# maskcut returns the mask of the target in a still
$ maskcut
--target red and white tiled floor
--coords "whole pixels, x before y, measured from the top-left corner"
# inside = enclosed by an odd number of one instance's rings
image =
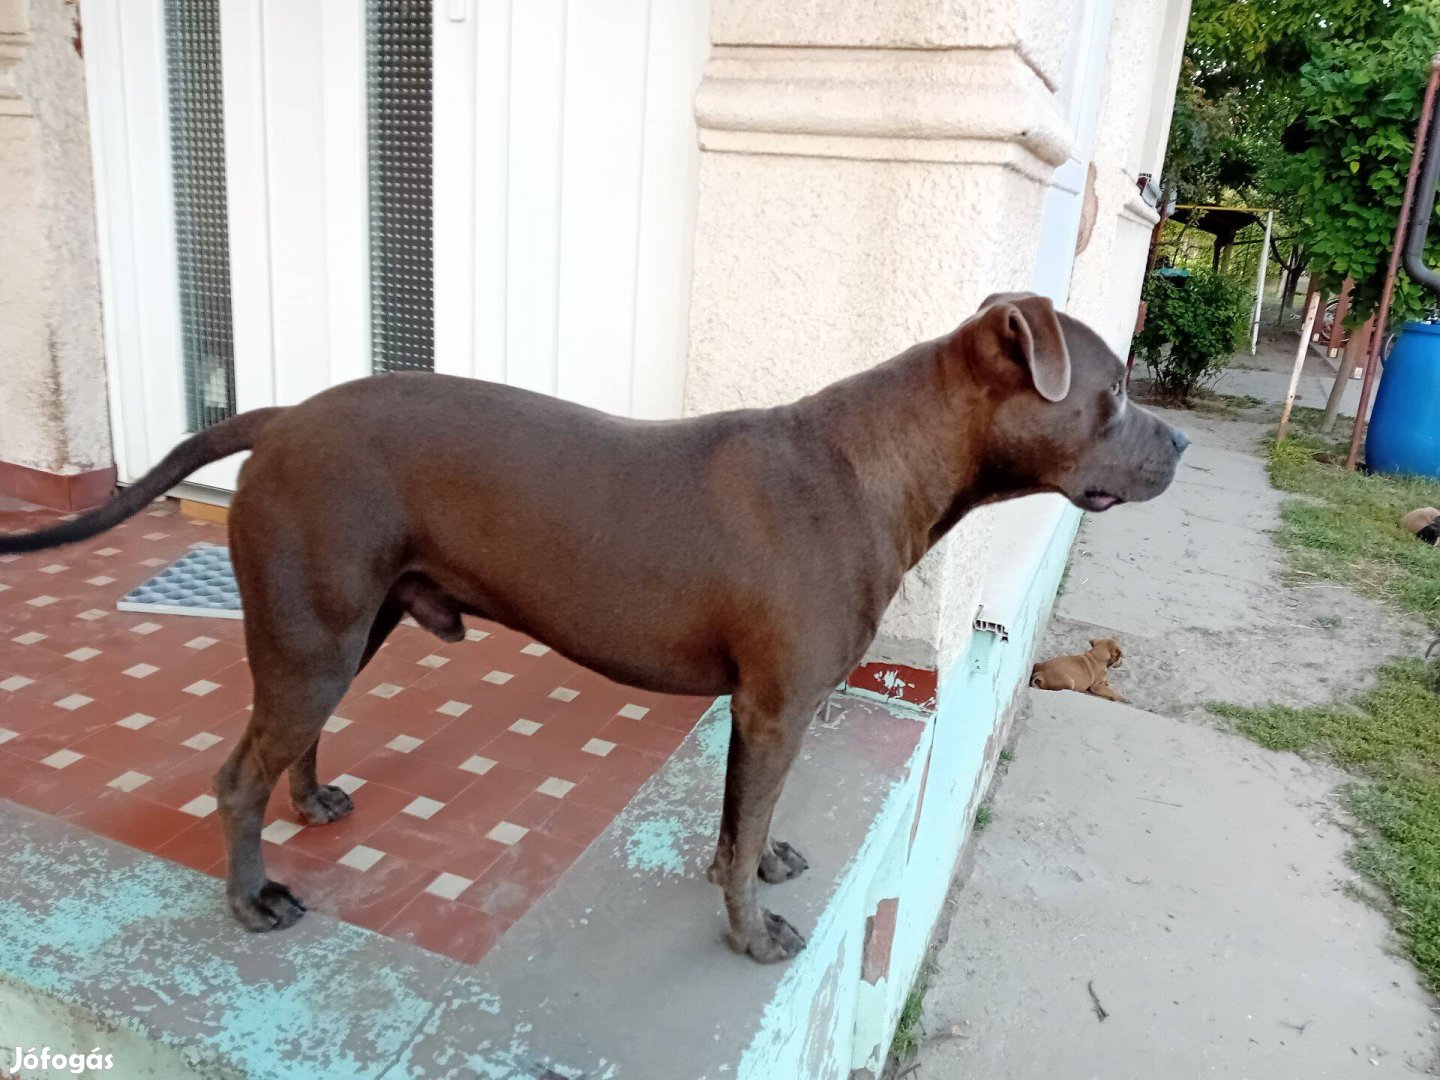
[[[328,724],[319,753],[321,778],[355,793],[356,810],[341,823],[304,827],[290,808],[284,780],[272,800],[264,845],[271,876],[290,885],[311,908],[472,963],[552,884],[674,751],[710,702],[651,694],[610,683],[522,636],[492,624],[472,624],[465,641],[448,645],[412,626],[401,626],[359,678]],[[248,718],[251,688],[239,620],[118,613],[114,601],[198,542],[225,543],[224,526],[185,519],[174,502],[161,504],[85,544],[23,556],[0,556],[0,796],[149,852],[221,877],[225,866],[210,778],[236,742]],[[0,497],[0,532],[26,531],[57,521],[61,515]]]

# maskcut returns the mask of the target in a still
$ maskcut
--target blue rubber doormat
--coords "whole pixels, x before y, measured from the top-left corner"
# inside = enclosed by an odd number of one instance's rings
[[[242,618],[241,603],[227,547],[204,544],[194,548],[156,575],[120,598],[116,603],[117,610],[161,614],[204,616],[237,619]]]

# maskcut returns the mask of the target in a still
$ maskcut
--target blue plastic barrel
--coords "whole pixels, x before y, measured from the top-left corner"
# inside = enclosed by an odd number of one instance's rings
[[[1440,324],[1409,322],[1401,330],[1385,362],[1369,424],[1365,447],[1367,468],[1376,473],[1440,476]]]

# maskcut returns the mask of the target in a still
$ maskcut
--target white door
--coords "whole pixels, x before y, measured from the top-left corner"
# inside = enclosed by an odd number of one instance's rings
[[[241,410],[302,400],[325,387],[377,371],[417,368],[495,379],[640,417],[677,415],[681,396],[697,152],[692,103],[707,45],[708,10],[701,0],[83,0],[114,434],[121,481],[137,479],[189,433]],[[232,490],[239,457],[203,468],[191,483]]]
[[[708,0],[435,0],[435,366],[438,371],[483,377],[552,394],[624,415],[659,418],[680,414],[698,153],[693,104],[708,46]]]

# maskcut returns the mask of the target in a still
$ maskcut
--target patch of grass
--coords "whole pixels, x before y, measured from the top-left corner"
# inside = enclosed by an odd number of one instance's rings
[[[1406,941],[1411,956],[1433,990],[1440,989],[1440,693],[1440,663],[1407,658],[1382,667],[1376,688],[1351,700],[1302,709],[1280,706],[1249,708],[1225,704],[1209,705],[1210,712],[1229,719],[1239,731],[1271,749],[1318,753],[1372,781],[1346,789],[1345,802],[1366,831],[1349,856],[1353,865],[1377,884],[1388,899],[1397,930]]]
[[[901,1062],[913,1056],[923,1039],[923,1033],[919,1028],[919,1022],[923,1011],[924,1001],[935,972],[935,964],[932,958],[927,958],[923,964],[915,982],[903,1005],[892,1041],[891,1058],[893,1062]]]
[[[1015,754],[1010,749],[1006,748],[1001,750],[998,756],[999,763],[1003,765],[1007,765],[1013,762]]]
[[[1343,624],[1343,617],[1332,615],[1319,615],[1313,620],[1316,625],[1324,629],[1334,630],[1340,628]]]
[[[1348,448],[1348,434],[1339,439],[1319,433],[1319,410],[1296,409],[1294,436],[1269,450],[1269,474],[1276,489],[1301,497],[1284,501],[1281,508],[1282,524],[1275,538],[1287,555],[1290,568],[1296,579],[1331,579],[1424,616],[1440,615],[1440,551],[1419,541],[1399,524],[1401,516],[1418,507],[1440,504],[1440,482],[1430,478],[1369,475],[1344,471],[1342,464]],[[1315,460],[1316,451],[1331,455],[1334,465]]]
[[[989,805],[983,805],[976,810],[974,822],[974,827],[977,832],[983,830],[993,819],[993,811]]]

